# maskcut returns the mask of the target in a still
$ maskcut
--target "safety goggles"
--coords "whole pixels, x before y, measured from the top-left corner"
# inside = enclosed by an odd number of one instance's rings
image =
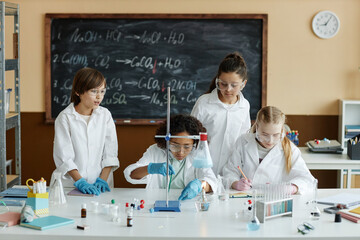
[[[230,86],[230,90],[232,89],[236,90],[240,90],[240,91],[244,88],[245,84],[245,82],[239,83],[228,83],[218,78],[216,78],[216,88],[219,90],[225,90],[229,89]]]
[[[92,89],[88,91],[88,94],[92,96],[98,96],[96,95],[104,96],[106,92],[106,89],[105,88],[100,90],[94,89]]]
[[[280,141],[284,136],[285,135],[281,132],[282,133],[270,134],[258,133],[257,129],[255,135],[256,135],[256,139],[260,142],[265,143],[276,143]]]
[[[184,152],[188,152],[192,151],[195,147],[195,144],[191,145],[183,145],[172,143],[170,143],[169,146],[171,152],[179,152],[183,149]]]

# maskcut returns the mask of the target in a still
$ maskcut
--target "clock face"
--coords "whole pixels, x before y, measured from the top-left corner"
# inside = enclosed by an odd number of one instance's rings
[[[312,28],[314,32],[318,37],[326,39],[334,37],[338,32],[340,28],[340,21],[338,17],[333,12],[327,11],[322,11],[318,13],[317,13],[313,19],[312,24]]]

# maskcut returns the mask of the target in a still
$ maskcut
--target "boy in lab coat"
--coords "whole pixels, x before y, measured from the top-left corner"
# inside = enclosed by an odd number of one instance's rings
[[[62,182],[64,187],[70,187],[75,186],[77,189],[86,194],[94,194],[98,195],[102,192],[109,191],[113,184],[113,172],[119,167],[117,138],[115,125],[110,112],[106,108],[99,106],[106,92],[106,82],[104,77],[99,71],[89,68],[83,68],[78,71],[75,76],[73,82],[71,96],[71,104],[64,109],[58,116],[55,121],[55,134],[53,155],[57,171],[62,173]]]

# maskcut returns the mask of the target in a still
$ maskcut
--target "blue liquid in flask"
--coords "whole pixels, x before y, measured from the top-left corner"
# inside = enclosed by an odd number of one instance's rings
[[[260,226],[259,222],[258,222],[254,220],[253,220],[247,223],[247,229],[251,231],[255,231],[259,229],[260,227]]]
[[[208,168],[212,167],[212,162],[209,162],[207,158],[196,158],[194,159],[192,164],[194,168]]]

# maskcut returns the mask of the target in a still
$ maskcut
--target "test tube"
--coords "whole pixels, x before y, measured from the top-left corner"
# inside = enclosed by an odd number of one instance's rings
[[[108,215],[109,213],[109,204],[101,204],[102,212],[104,215]]]
[[[98,213],[98,210],[99,202],[95,201],[91,201],[91,208],[92,212],[97,213]]]

